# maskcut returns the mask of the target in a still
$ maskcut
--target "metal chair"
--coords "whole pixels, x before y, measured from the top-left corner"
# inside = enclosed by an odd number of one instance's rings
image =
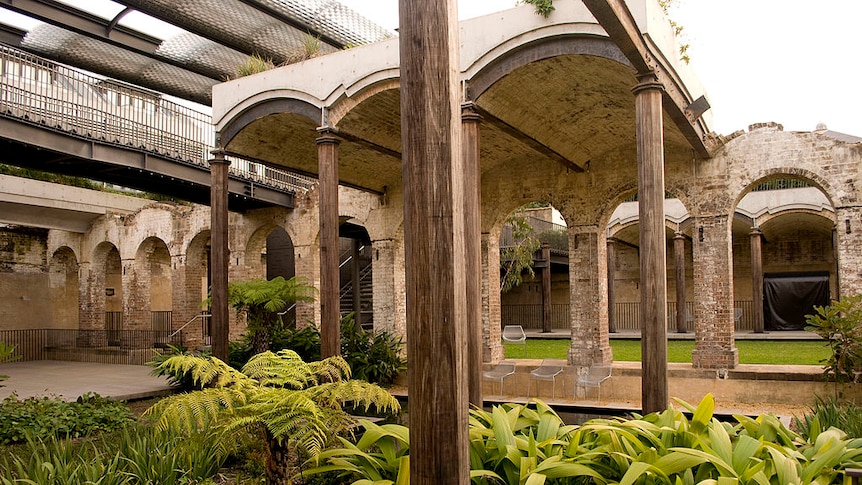
[[[502,340],[506,343],[523,345],[523,348],[525,358],[527,353],[526,342],[526,335],[521,325],[507,325],[503,327],[502,336]]]
[[[597,399],[600,404],[601,402],[601,384],[611,378],[612,368],[610,364],[594,364],[589,368],[588,373],[578,377],[576,384],[576,389],[579,387],[584,387],[586,398],[587,388],[592,387],[597,388]]]
[[[503,381],[508,377],[514,374],[516,369],[516,364],[513,362],[504,360],[497,364],[490,370],[483,372],[483,378],[487,380],[496,381],[500,383],[500,396],[503,396]]]
[[[532,380],[543,381],[550,381],[553,383],[552,392],[552,398],[555,398],[555,379],[563,370],[564,365],[568,362],[564,360],[558,359],[544,359],[541,365],[530,373],[530,380],[528,383],[528,396],[531,396],[530,391]],[[538,381],[537,383],[537,395],[538,393]]]

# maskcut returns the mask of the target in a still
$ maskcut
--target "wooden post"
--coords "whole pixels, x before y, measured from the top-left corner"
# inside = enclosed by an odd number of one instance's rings
[[[227,362],[228,354],[229,324],[228,291],[228,273],[229,259],[228,236],[228,170],[231,163],[225,159],[223,150],[213,150],[214,158],[209,160],[211,175],[211,231],[210,250],[212,278],[211,318],[212,332],[211,339],[213,356]]]
[[[640,321],[642,333],[642,407],[644,413],[658,412],[666,409],[668,404],[666,302],[667,298],[666,277],[666,251],[664,201],[664,170],[662,100],[663,86],[650,75],[640,76],[641,83],[634,88],[636,107],[636,126],[638,169],[640,245],[640,272],[641,306]]]
[[[608,307],[608,329],[609,333],[617,333],[616,327],[615,296],[615,284],[616,256],[616,238],[607,238],[607,285]]]
[[[361,283],[360,248],[361,243],[358,239],[354,239],[352,246],[351,274],[352,296],[352,310],[354,314],[355,323],[360,326],[362,325],[362,306]]]
[[[467,360],[469,397],[470,404],[479,408],[483,407],[482,382],[482,367],[483,361],[482,292],[481,243],[480,187],[481,183],[480,160],[480,125],[482,118],[471,103],[464,103],[461,110],[464,177],[465,272],[466,282],[466,314],[468,346],[468,356]]]
[[[339,224],[338,201],[338,150],[339,140],[327,126],[318,130],[321,135],[317,138],[319,165],[320,270],[321,340],[321,358],[340,355],[339,269],[338,230]]]
[[[400,0],[400,35],[402,160],[403,165],[408,364],[411,439],[410,480],[413,485],[467,485],[469,481],[468,428],[468,398],[466,368],[466,305],[464,225],[463,211],[464,199],[459,92],[458,31],[456,4],[454,0]]]
[[[678,333],[687,333],[686,322],[687,317],[686,308],[685,267],[685,236],[682,232],[677,232],[674,237],[675,274],[676,278],[675,282],[676,288],[676,325]]]
[[[750,241],[752,276],[752,314],[754,330],[755,333],[764,333],[763,279],[762,250],[762,231],[757,227],[752,227],[750,234]]]
[[[551,274],[550,247],[548,243],[542,243],[541,248],[542,259],[544,260],[542,272],[542,333],[551,333]]]

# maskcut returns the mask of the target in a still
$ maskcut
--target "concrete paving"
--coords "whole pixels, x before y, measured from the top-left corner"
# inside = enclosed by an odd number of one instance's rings
[[[20,399],[45,396],[58,397],[68,401],[73,401],[82,394],[90,392],[120,400],[131,400],[169,394],[172,389],[166,378],[151,375],[151,367],[145,366],[53,361],[31,361],[0,364],[0,375],[10,376],[7,380],[0,382],[0,399],[4,399],[14,392]]]

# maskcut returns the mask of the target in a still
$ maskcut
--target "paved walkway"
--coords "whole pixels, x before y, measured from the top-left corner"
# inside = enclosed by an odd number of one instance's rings
[[[130,400],[168,394],[171,389],[166,378],[151,376],[151,367],[145,366],[53,361],[32,361],[0,364],[0,375],[10,376],[8,380],[0,382],[0,399],[4,399],[14,392],[21,399],[31,397],[56,396],[71,402],[86,392],[93,392],[105,397],[109,397],[121,400]]]

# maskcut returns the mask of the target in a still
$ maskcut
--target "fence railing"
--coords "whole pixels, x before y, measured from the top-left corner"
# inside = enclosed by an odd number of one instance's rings
[[[24,329],[22,330],[0,330],[0,341],[14,347],[13,358],[17,357],[24,361],[49,360],[96,362],[97,363],[124,363],[142,365],[152,359],[155,349],[160,349],[162,344],[166,342],[178,347],[183,345],[183,333],[178,334],[171,338],[167,332],[147,330],[85,330],[63,329]]]
[[[542,329],[542,304],[514,304],[501,306],[501,325],[520,325],[526,329]],[[640,302],[617,302],[615,306],[616,330],[638,330],[640,326],[639,318]],[[736,300],[733,308],[741,310],[739,318],[735,318],[735,330],[753,330],[752,311],[752,301]],[[570,328],[569,304],[552,304],[552,329],[566,329]],[[673,332],[677,330],[676,314],[677,308],[676,302],[667,302],[668,331]],[[686,331],[694,332],[694,302],[686,302]]]
[[[182,163],[194,165],[209,170],[208,160],[215,143],[215,132],[210,115],[168,100],[158,93],[117,81],[98,77],[87,73],[8,46],[0,46],[0,116],[11,118],[76,137],[97,140],[101,142],[156,154]],[[314,182],[313,178],[268,167],[260,163],[231,155],[231,175],[275,190],[292,191],[308,189]]]

